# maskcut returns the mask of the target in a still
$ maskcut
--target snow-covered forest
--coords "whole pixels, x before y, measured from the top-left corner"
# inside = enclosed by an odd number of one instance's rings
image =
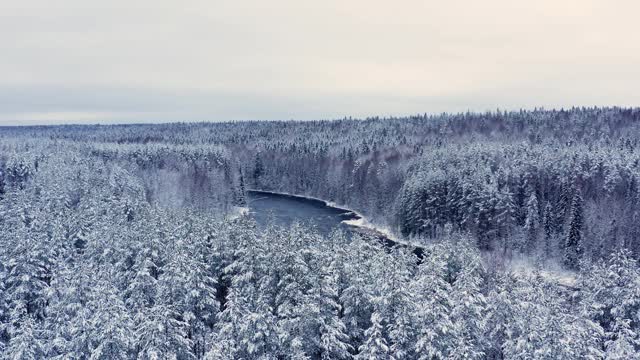
[[[640,108],[575,108],[555,111],[543,110],[301,122],[292,121],[81,126],[0,127],[0,354],[9,359],[603,359],[640,359]],[[381,228],[389,229],[396,238],[425,250],[419,259],[409,246],[388,247],[376,237],[340,232],[321,234],[304,225],[261,227],[239,208],[247,206],[246,190],[256,189],[312,196],[353,209]]]

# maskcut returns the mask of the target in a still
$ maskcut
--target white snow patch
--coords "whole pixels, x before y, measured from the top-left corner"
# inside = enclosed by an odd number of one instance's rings
[[[550,264],[547,264],[540,270],[540,274],[546,279],[567,287],[574,288],[577,281],[577,273],[562,268],[558,265]],[[514,273],[523,275],[532,276],[536,270],[536,267],[530,258],[522,257],[515,257],[510,262],[509,267]]]
[[[249,208],[247,207],[233,206],[229,212],[228,216],[227,214],[227,219],[232,220],[234,220],[246,215],[249,214]]]
[[[358,217],[357,219],[343,220],[342,223],[350,226],[362,228],[374,231],[395,242],[398,242],[399,240],[392,232],[389,228],[376,225],[372,223],[365,217],[355,211],[351,211]]]
[[[406,239],[398,237],[389,227],[373,223],[360,213],[356,211],[343,207],[339,206],[332,206],[334,207],[346,210],[356,215],[357,217],[356,219],[344,220],[342,222],[343,224],[359,228],[368,230],[374,233],[376,233],[398,244],[407,246],[420,247],[425,246],[411,242]]]

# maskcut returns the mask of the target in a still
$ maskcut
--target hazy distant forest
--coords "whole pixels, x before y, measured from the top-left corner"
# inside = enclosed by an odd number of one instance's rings
[[[571,109],[431,115],[360,120],[205,123],[82,126],[0,127],[0,353],[7,359],[611,359],[640,359],[640,108],[575,108]],[[324,236],[304,226],[258,228],[250,215],[239,214],[250,188],[318,197],[360,212],[375,224],[392,230],[402,241],[425,248],[421,259],[406,246],[390,248],[371,237],[341,233]]]

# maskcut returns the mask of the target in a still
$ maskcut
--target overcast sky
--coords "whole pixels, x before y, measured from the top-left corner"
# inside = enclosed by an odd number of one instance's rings
[[[485,110],[582,105],[640,106],[640,0],[486,0],[482,1],[272,0],[208,0],[204,1],[122,0],[96,1],[80,0],[0,1],[0,124],[197,121],[260,119],[317,119]]]

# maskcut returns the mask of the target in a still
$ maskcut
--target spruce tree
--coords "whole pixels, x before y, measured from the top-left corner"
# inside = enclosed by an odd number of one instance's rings
[[[532,192],[527,202],[526,207],[526,213],[525,224],[524,226],[526,239],[525,246],[525,251],[530,254],[533,252],[537,245],[538,235],[539,226],[540,226],[538,201],[535,192]]]
[[[317,322],[319,342],[318,346],[321,359],[325,360],[334,359],[349,359],[352,348],[349,342],[349,337],[346,333],[346,326],[340,317],[341,307],[339,303],[337,264],[332,260],[328,266],[323,267],[319,282],[312,290],[313,309],[317,309],[316,321]]]
[[[372,313],[370,321],[371,325],[364,333],[365,341],[359,348],[359,353],[355,358],[359,360],[378,360],[389,359],[389,347],[383,333],[383,328],[381,315],[376,312]]]
[[[26,317],[21,323],[14,328],[11,334],[11,338],[5,352],[7,359],[18,360],[35,360],[44,358],[45,354],[42,341],[39,337],[37,324],[32,317]]]
[[[565,241],[563,262],[567,268],[575,270],[579,268],[580,263],[583,253],[583,243],[584,239],[583,230],[583,198],[578,189],[574,196],[571,206],[571,215],[568,229]]]
[[[622,360],[627,359],[632,360],[636,360],[640,359],[640,336],[638,333],[638,329],[631,329],[631,320],[627,319],[622,319],[617,317],[614,322],[610,332],[607,332],[607,339],[605,343],[605,359],[610,360]]]
[[[543,213],[543,217],[544,241],[544,254],[546,259],[552,256],[554,252],[554,245],[552,242],[552,238],[554,233],[553,224],[553,218],[551,202],[547,201]]]
[[[424,258],[411,285],[412,291],[415,295],[416,306],[417,310],[414,319],[414,326],[418,334],[414,349],[415,355],[422,360],[447,358],[455,339],[453,322],[451,316],[453,306],[451,297],[452,287],[445,279],[448,265],[443,258],[442,250],[438,247],[430,248],[430,254]]]

